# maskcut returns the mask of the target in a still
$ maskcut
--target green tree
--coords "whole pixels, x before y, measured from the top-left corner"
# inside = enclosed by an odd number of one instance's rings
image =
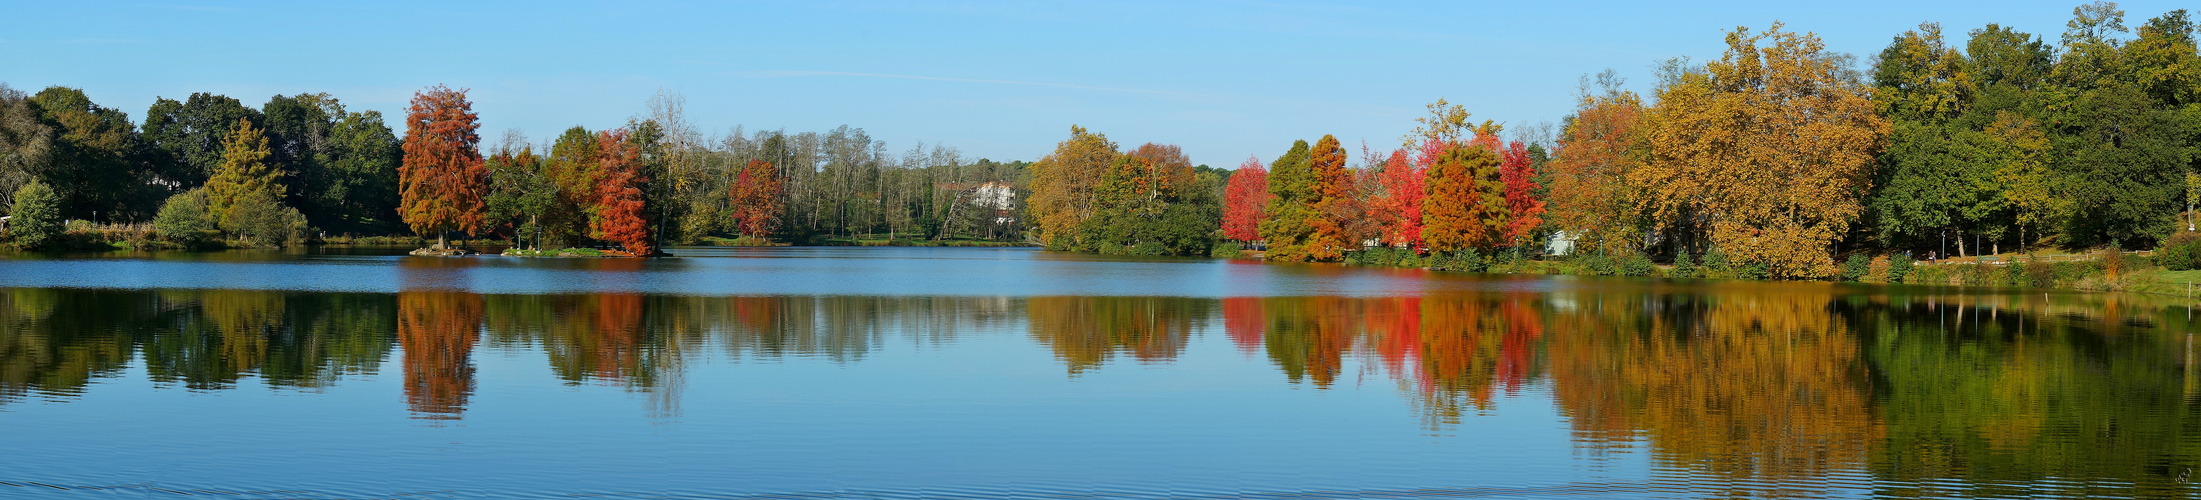
[[[54,138],[52,129],[40,120],[39,110],[29,101],[29,95],[0,83],[0,196],[11,196],[7,199],[0,199],[0,205],[12,205],[12,194],[23,185],[33,181],[45,173],[50,164]]]
[[[336,222],[341,212],[342,196],[347,194],[328,165],[336,153],[335,143],[331,139],[334,121],[346,115],[342,104],[328,93],[302,94],[291,96],[275,95],[261,108],[265,118],[264,132],[270,147],[267,162],[289,188],[283,203],[298,208],[312,220],[325,225]]]
[[[140,132],[152,152],[156,174],[165,182],[185,188],[203,185],[223,162],[223,147],[239,119],[261,122],[263,118],[258,111],[247,107],[236,99],[221,95],[201,92],[192,94],[183,102],[158,97],[148,112]]]
[[[543,231],[542,215],[552,211],[558,192],[556,184],[542,172],[544,162],[520,141],[507,140],[486,162],[490,177],[490,192],[486,199],[485,219],[490,221],[495,231],[504,232],[512,238],[515,247],[524,247],[523,241],[530,242],[539,250]]]
[[[97,105],[78,89],[56,86],[45,89],[29,99],[40,112],[40,117],[55,134],[49,167],[42,177],[61,196],[63,213],[89,218],[95,210],[111,219],[123,211],[134,211],[137,199],[146,191],[139,172],[134,171],[132,159],[137,155],[138,139],[126,113]]]
[[[1320,199],[1315,190],[1315,177],[1309,155],[1309,144],[1303,140],[1297,140],[1287,152],[1272,162],[1269,171],[1270,217],[1259,225],[1261,235],[1268,244],[1267,259],[1291,262],[1309,259],[1307,246],[1314,233],[1313,219],[1318,216],[1312,203]]]
[[[9,212],[8,234],[17,244],[25,248],[39,248],[62,232],[61,199],[56,191],[42,182],[34,180],[17,189],[13,197],[14,201]]]
[[[331,124],[329,136],[330,154],[324,163],[328,177],[318,196],[332,204],[324,207],[334,219],[327,228],[333,231],[396,231],[402,228],[394,218],[399,202],[397,169],[403,160],[401,142],[379,112],[371,111],[348,112]]]

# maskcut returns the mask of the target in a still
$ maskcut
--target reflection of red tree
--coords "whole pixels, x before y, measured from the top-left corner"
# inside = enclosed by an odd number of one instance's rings
[[[1465,398],[1465,403],[1476,408],[1487,408],[1491,398],[1491,380],[1495,372],[1491,357],[1482,352],[1486,347],[1488,323],[1496,319],[1487,313],[1486,305],[1470,297],[1449,297],[1430,301],[1425,305],[1422,370],[1424,391],[1431,397],[1436,407],[1431,410],[1443,413],[1457,412],[1460,398]],[[1457,415],[1444,415],[1447,422],[1453,420]]]
[[[1528,378],[1534,354],[1533,345],[1543,333],[1542,323],[1534,310],[1523,303],[1523,299],[1516,297],[1508,301],[1501,309],[1504,320],[1505,333],[1500,342],[1500,352],[1496,369],[1496,379],[1509,395],[1515,394]]]
[[[414,291],[398,293],[398,337],[404,352],[405,390],[409,407],[419,418],[442,419],[458,419],[475,384],[469,354],[478,337],[483,316],[483,301],[479,295],[459,292]]]
[[[1241,351],[1249,354],[1259,349],[1262,345],[1262,340],[1265,329],[1265,320],[1261,299],[1256,297],[1231,297],[1220,300],[1226,333]]]
[[[1376,351],[1386,371],[1395,375],[1404,374],[1408,365],[1421,357],[1422,298],[1418,297],[1390,297],[1386,298],[1369,299],[1376,303],[1366,308],[1366,327],[1371,338],[1369,342]]]
[[[616,380],[637,373],[641,367],[643,297],[638,294],[604,294],[597,296],[597,305],[592,311],[594,315],[594,334],[588,337],[591,341],[590,349],[595,353],[591,373],[598,378]]]

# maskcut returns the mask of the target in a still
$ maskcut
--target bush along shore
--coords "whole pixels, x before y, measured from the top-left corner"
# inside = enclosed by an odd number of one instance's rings
[[[1972,286],[2003,286],[2145,293],[2201,297],[2201,234],[2183,233],[2155,252],[2133,252],[2102,250],[2061,254],[2016,254],[1922,261],[1905,254],[1872,256],[1854,253],[1840,261],[1838,274],[1829,281],[1864,283]],[[1403,249],[1379,247],[1344,253],[1345,265],[1423,269],[1446,272],[1744,280],[1773,280],[1762,266],[1735,263],[1717,251],[1698,258],[1681,251],[1668,263],[1654,263],[1647,255],[1528,256],[1502,251],[1487,255],[1474,250],[1422,253]],[[1214,257],[1260,259],[1260,253],[1229,244],[1218,246]]]

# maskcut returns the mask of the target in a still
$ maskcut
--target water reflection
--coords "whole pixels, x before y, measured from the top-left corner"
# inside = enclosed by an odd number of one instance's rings
[[[1864,487],[1891,496],[2168,495],[2186,491],[2174,479],[2201,463],[2201,421],[2192,410],[2201,399],[2190,310],[2176,301],[2126,296],[1850,287],[1824,284],[1695,285],[1630,283],[1558,293],[1467,292],[1395,297],[1055,297],[801,296],[705,297],[609,293],[578,295],[483,295],[463,291],[463,273],[427,262],[406,271],[408,291],[392,294],[203,290],[6,289],[0,299],[0,405],[27,399],[71,401],[96,379],[119,376],[137,365],[155,382],[203,391],[230,389],[250,377],[279,390],[320,390],[350,376],[372,376],[394,350],[402,352],[404,404],[418,419],[460,420],[477,391],[475,349],[539,349],[560,383],[606,385],[648,394],[654,413],[675,414],[688,363],[707,359],[743,361],[798,357],[850,364],[899,345],[944,346],[963,336],[1023,332],[1074,378],[1120,362],[1172,365],[1207,334],[1282,374],[1276,384],[1344,391],[1357,376],[1392,380],[1427,433],[1466,433],[1475,416],[1507,411],[1508,395],[1545,394],[1588,458],[1646,455],[1661,477],[1714,496],[1810,496],[1824,490]]]

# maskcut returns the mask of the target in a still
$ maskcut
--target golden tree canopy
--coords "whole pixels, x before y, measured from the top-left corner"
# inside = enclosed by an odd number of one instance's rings
[[[1890,124],[1876,113],[1866,88],[1843,58],[1826,52],[1817,36],[1783,31],[1778,24],[1758,34],[1741,27],[1727,35],[1729,50],[1718,60],[1662,89],[1646,135],[1651,156],[1643,167],[1630,173],[1630,183],[1648,190],[1639,205],[1657,224],[1689,224],[1707,232],[1716,247],[1742,262],[1763,264],[1772,278],[1821,277],[1835,272],[1829,246],[1843,236],[1860,215],[1878,151],[1883,147]]]

